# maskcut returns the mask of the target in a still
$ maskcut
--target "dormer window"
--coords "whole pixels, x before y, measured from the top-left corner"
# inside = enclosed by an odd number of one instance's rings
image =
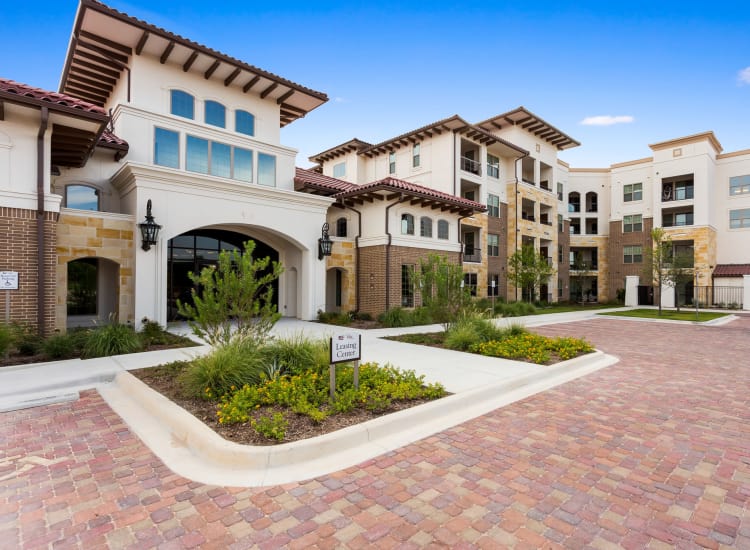
[[[178,90],[171,90],[171,101],[170,110],[171,114],[190,119],[194,119],[194,105],[195,101],[193,96],[185,92]]]
[[[205,102],[205,123],[222,128],[226,128],[226,108],[222,104],[215,101],[207,100]]]
[[[235,131],[249,136],[254,136],[254,115],[248,112],[240,110],[235,111]]]

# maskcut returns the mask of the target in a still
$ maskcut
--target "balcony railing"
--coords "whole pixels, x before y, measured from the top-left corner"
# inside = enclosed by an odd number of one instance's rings
[[[551,192],[552,190],[548,182],[549,181],[541,181],[540,184],[540,188],[544,190],[549,191]]]
[[[464,247],[463,260],[464,262],[477,263],[481,263],[481,249],[476,248]]]
[[[543,219],[540,220],[540,223],[548,226],[552,226],[553,225],[551,221],[543,218]]]
[[[481,174],[481,163],[472,159],[465,157],[461,157],[460,161],[461,170],[480,176]]]
[[[522,219],[525,220],[533,222],[535,221],[535,218],[533,214],[527,214],[523,212],[522,213]]]
[[[569,267],[571,271],[594,271],[598,270],[598,263],[592,263],[590,264],[584,263],[584,265],[580,265],[576,266],[576,264],[571,263]]]
[[[522,180],[523,182],[533,186],[536,186],[536,184],[534,181],[524,178],[522,178]]]

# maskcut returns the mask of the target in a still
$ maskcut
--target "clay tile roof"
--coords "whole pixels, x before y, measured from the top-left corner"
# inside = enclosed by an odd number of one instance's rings
[[[463,210],[480,211],[484,211],[488,208],[482,204],[460,197],[439,191],[399,179],[389,177],[381,180],[362,185],[358,185],[347,191],[343,191],[335,195],[336,198],[342,199],[370,193],[379,190],[388,190],[401,191],[408,195],[418,197],[425,199],[433,199],[437,202],[449,204],[457,207]]]
[[[24,103],[32,103],[40,106],[46,103],[50,108],[62,108],[67,111],[74,110],[83,113],[88,113],[107,116],[106,111],[101,107],[94,104],[71,96],[63,93],[49,91],[34,87],[7,79],[0,78],[0,97],[10,100],[15,96]]]
[[[332,177],[326,176],[315,171],[300,168],[296,168],[295,179],[294,177],[295,187],[298,190],[305,189],[312,192],[327,195],[332,195],[358,187],[357,185]]]
[[[740,277],[744,275],[750,275],[750,264],[718,264],[713,271],[713,277]]]
[[[102,133],[99,139],[98,145],[104,147],[115,149],[128,151],[130,145],[124,140],[120,138],[110,131],[105,129]]]

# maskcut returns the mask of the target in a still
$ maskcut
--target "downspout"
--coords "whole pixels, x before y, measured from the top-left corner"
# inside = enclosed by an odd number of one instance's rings
[[[386,264],[385,299],[386,311],[390,310],[390,252],[392,240],[392,236],[389,230],[389,211],[391,207],[405,202],[408,198],[401,192],[399,200],[387,206],[385,210],[385,229],[388,239],[386,247]]]
[[[453,165],[453,191],[454,196],[458,196],[457,189],[456,165],[455,159],[456,153],[456,134],[454,131],[453,148],[453,157],[452,161]]]
[[[529,152],[525,152],[522,156],[517,158],[515,162],[515,214],[514,218],[515,228],[515,239],[514,252],[518,251],[518,237],[519,229],[518,220],[519,216],[518,209],[518,197],[519,193],[518,188],[519,183],[518,172],[518,161],[521,161],[525,158],[530,156]],[[516,286],[515,290],[515,294],[516,302],[518,299],[518,289]]]
[[[355,312],[359,314],[360,308],[360,283],[359,279],[360,265],[360,252],[359,241],[362,231],[362,216],[360,211],[352,207],[347,207],[358,215],[358,233],[355,238],[355,301],[356,299],[355,307]]]
[[[45,212],[44,208],[45,158],[45,135],[48,129],[49,113],[47,106],[42,106],[41,111],[41,119],[37,139],[37,211],[36,216],[37,246],[37,329],[40,336],[45,336],[44,314],[45,310],[45,286],[47,275],[44,260],[44,254],[46,246],[44,230],[44,220]]]

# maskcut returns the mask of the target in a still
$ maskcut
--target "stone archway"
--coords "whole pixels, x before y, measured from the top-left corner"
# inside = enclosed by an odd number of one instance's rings
[[[67,275],[66,296],[66,327],[90,326],[95,324],[115,321],[119,321],[119,284],[120,266],[114,261],[99,257],[86,257],[68,261],[66,268]]]

